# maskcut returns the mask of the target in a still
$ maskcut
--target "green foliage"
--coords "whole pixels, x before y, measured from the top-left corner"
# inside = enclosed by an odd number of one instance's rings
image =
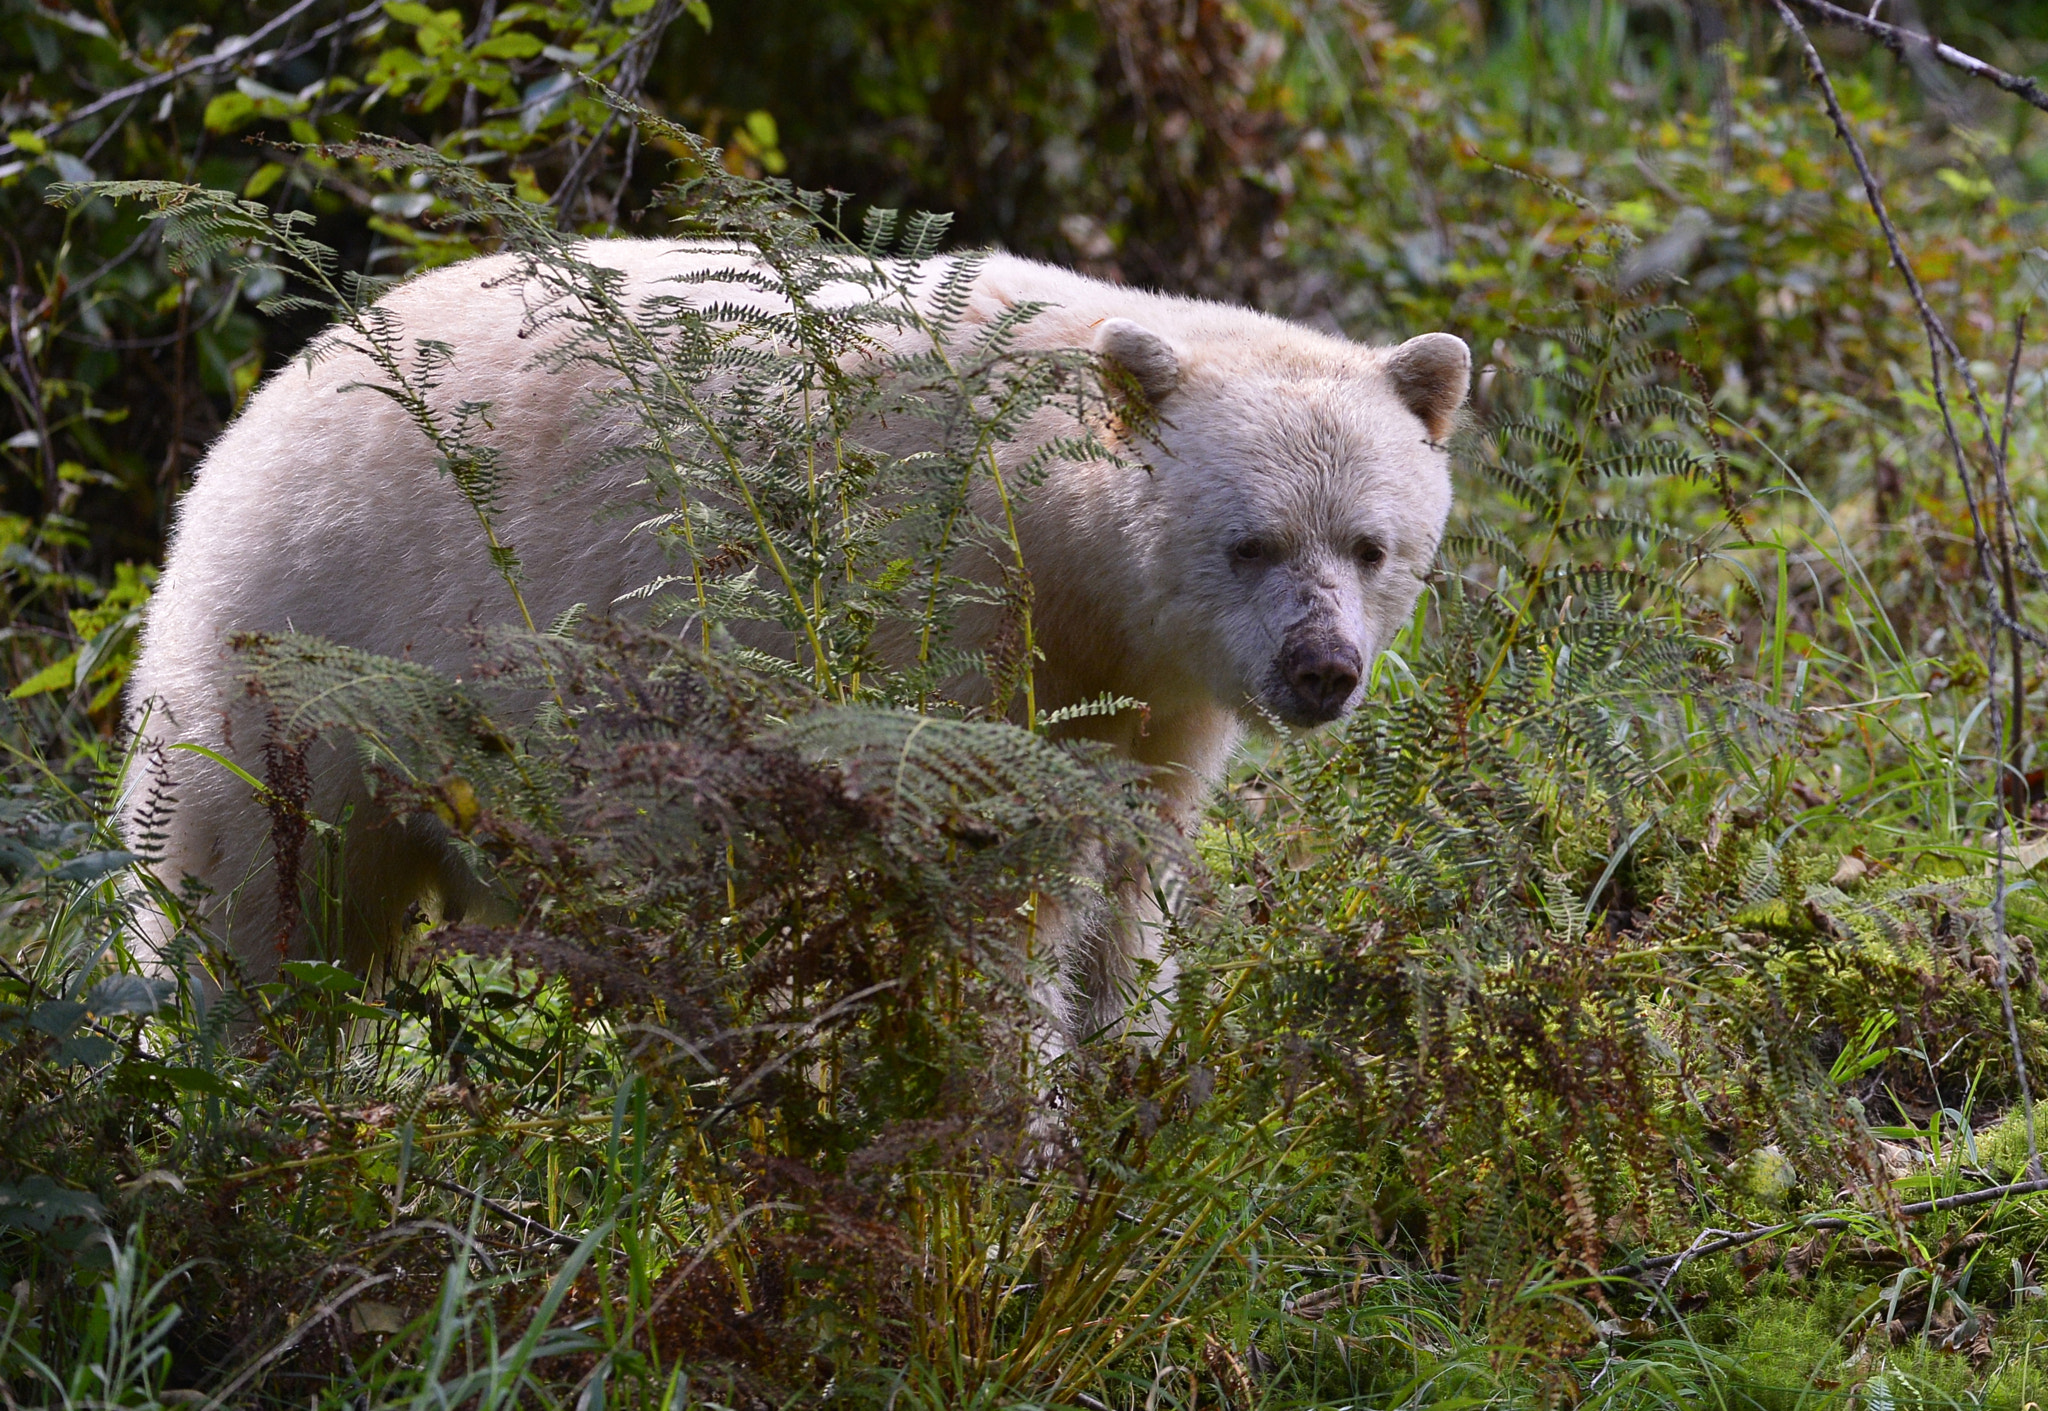
[[[146,80],[261,22],[200,9],[8,10],[14,299],[0,367],[17,414],[0,536],[12,659],[9,792],[0,813],[0,1383],[22,1404],[444,1404],[1407,1405],[2001,1405],[2039,1399],[2041,1198],[1897,1216],[1897,1208],[2024,1175],[2035,1147],[2012,1058],[2048,1071],[2033,819],[1993,847],[1984,692],[1989,648],[1958,497],[1940,475],[1918,341],[1827,129],[1799,97],[1764,19],[1626,7],[1254,5],[638,4],[315,10],[245,54],[39,138],[97,90]],[[1454,327],[1487,363],[1459,450],[1461,507],[1433,591],[1341,732],[1262,747],[1202,828],[1172,927],[1184,977],[1157,1045],[1095,1044],[1062,1062],[1051,1123],[1028,1039],[1036,907],[1089,905],[1088,857],[1171,844],[1128,773],[1030,732],[1029,583],[951,577],[953,549],[1012,553],[997,491],[1028,495],[1037,467],[1005,447],[1031,410],[1071,414],[1082,454],[1098,394],[1081,361],[1015,354],[1016,320],[962,339],[950,325],[971,254],[915,354],[873,351],[913,329],[903,264],[949,231],[745,177],[787,169],[805,182],[960,208],[966,235],[1374,333]],[[332,935],[339,821],[294,812],[288,766],[344,739],[369,762],[382,803],[435,816],[511,898],[514,924],[421,930],[415,965],[382,977],[308,959],[255,986],[215,956],[216,986],[137,973],[129,949],[147,880],[101,819],[121,750],[113,713],[169,502],[210,431],[327,320],[419,421],[488,538],[495,504],[488,430],[433,406],[438,357],[370,303],[407,269],[503,248],[549,291],[550,373],[597,366],[627,389],[608,408],[676,565],[631,626],[573,619],[491,639],[462,681],[298,638],[242,642],[254,689],[277,707],[280,777],[251,781],[312,867],[307,924]],[[2042,165],[2033,132],[1966,94],[1923,116],[1915,75],[1878,57],[1837,72],[1931,289],[1971,353],[2005,352]],[[755,248],[790,310],[763,314],[737,285],[633,304],[574,244],[648,212]],[[1616,1267],[1749,1222],[1779,1232],[1646,1283]],[[2038,493],[2030,351],[2010,427],[2022,522]],[[918,426],[935,452],[886,455],[858,432],[875,417]],[[970,613],[1008,618],[1001,660],[952,648]],[[154,895],[195,964],[207,953],[186,898]],[[1943,29],[2022,69],[2028,56],[1956,15]],[[850,315],[817,294],[849,279],[875,296]],[[929,644],[902,670],[876,644],[907,632]],[[495,544],[512,595],[520,545]]]
[[[1730,933],[1796,862],[1778,855],[1756,811],[1737,823],[1729,809],[1760,782],[1752,760],[1781,748],[1788,723],[1734,670],[1732,646],[1703,620],[1687,582],[1711,559],[1743,548],[1731,507],[1720,544],[1686,542],[1616,492],[1669,465],[1712,489],[1721,472],[1705,406],[1663,378],[1686,371],[1661,345],[1669,311],[1608,303],[1536,332],[1548,352],[1467,441],[1464,460],[1499,483],[1521,516],[1454,528],[1432,606],[1382,663],[1377,693],[1334,739],[1292,741],[1242,787],[1258,808],[1227,816],[1212,855],[1256,901],[1260,938],[1286,958],[1258,1027],[1296,1035],[1348,1092],[1384,1218],[1438,1259],[1503,1281],[1495,1315],[1538,1345],[1583,1334],[1521,1298],[1537,1271],[1597,1272],[1611,1242],[1647,1242],[1668,1218],[1673,1171],[1704,1171],[1778,1141],[1797,1145],[1832,1172],[1841,1111],[1818,1083],[1797,997],[1760,947],[1741,948]]]

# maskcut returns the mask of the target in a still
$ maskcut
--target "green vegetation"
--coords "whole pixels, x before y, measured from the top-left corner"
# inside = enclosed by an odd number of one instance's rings
[[[10,687],[0,873],[0,1392],[19,1405],[1254,1407],[1436,1405],[2007,1406],[2039,1402],[2048,1373],[2048,1193],[1976,1193],[2038,1175],[2033,1105],[2048,1070],[2043,752],[2042,361],[2028,335],[2048,153],[2027,100],[1807,20],[1903,248],[1957,352],[1928,337],[1839,135],[1776,8],[1578,4],[765,3],[237,8],[8,2],[0,189],[9,245],[0,567]],[[1449,327],[1483,362],[1442,569],[1353,721],[1252,748],[1190,841],[1172,927],[1184,971],[1163,1042],[1091,1044],[1056,1066],[1061,1119],[1045,1123],[1016,960],[1017,917],[1066,886],[1079,847],[1168,848],[1136,782],[1032,719],[1029,651],[967,661],[944,638],[974,588],[943,573],[965,493],[1031,407],[1098,396],[1081,362],[987,357],[834,375],[864,316],[810,308],[739,404],[690,400],[712,365],[687,311],[622,309],[575,251],[576,234],[711,228],[753,242],[800,304],[828,260],[918,254],[946,227],[804,190],[959,211],[955,233],[1384,338]],[[681,577],[637,624],[567,620],[493,638],[465,683],[298,638],[246,643],[251,682],[294,724],[279,759],[334,731],[369,742],[390,798],[450,823],[521,901],[515,926],[422,927],[415,963],[377,982],[307,959],[265,986],[144,974],[130,948],[145,876],[105,820],[126,756],[117,703],[175,495],[212,432],[307,339],[407,270],[500,247],[521,252],[573,309],[581,349],[628,373],[662,531],[740,554],[756,573]],[[2048,13],[1961,5],[1929,14],[1946,40],[2016,74],[2037,71]],[[947,452],[919,464],[816,453],[877,410],[933,417]],[[490,532],[489,453],[473,427],[441,427],[451,478]],[[753,616],[807,644],[794,665],[670,626]],[[263,783],[280,839],[319,862],[338,824],[295,813],[285,767]],[[897,671],[869,647],[890,624],[929,629],[925,658]],[[985,676],[995,708],[945,701],[962,669]],[[1030,641],[1022,582],[1002,602]]]

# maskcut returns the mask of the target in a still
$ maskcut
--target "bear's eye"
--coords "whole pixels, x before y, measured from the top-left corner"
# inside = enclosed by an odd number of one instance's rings
[[[1359,539],[1354,548],[1354,556],[1361,566],[1368,569],[1374,568],[1381,564],[1387,556],[1384,546],[1376,540],[1369,538]]]
[[[1267,541],[1256,536],[1247,536],[1235,542],[1231,547],[1230,556],[1235,563],[1249,565],[1264,561],[1272,556],[1272,549]]]

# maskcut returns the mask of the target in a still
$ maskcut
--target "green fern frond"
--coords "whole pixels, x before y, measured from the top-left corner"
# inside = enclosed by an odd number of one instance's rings
[[[1503,442],[1518,442],[1564,463],[1573,463],[1585,458],[1585,449],[1574,430],[1568,425],[1551,419],[1522,415],[1503,417],[1489,430]]]
[[[1504,533],[1486,524],[1475,524],[1465,530],[1448,532],[1442,541],[1441,552],[1452,561],[1464,558],[1483,558],[1506,566],[1518,576],[1527,575],[1531,566],[1523,550]]]
[[[1591,474],[1603,477],[1644,479],[1676,476],[1697,481],[1713,481],[1719,473],[1718,462],[1683,449],[1652,443],[1599,458],[1588,468]]]
[[[1704,542],[1643,511],[1625,508],[1603,511],[1576,517],[1559,524],[1557,532],[1563,542],[1577,544],[1596,539],[1610,544],[1631,539],[1646,553],[1668,546],[1680,548],[1687,562],[1697,562],[1707,557],[1711,551]]]
[[[1475,460],[1471,468],[1530,510],[1539,513],[1549,512],[1555,505],[1554,493],[1543,477],[1533,469],[1502,457],[1498,458],[1488,456]]]

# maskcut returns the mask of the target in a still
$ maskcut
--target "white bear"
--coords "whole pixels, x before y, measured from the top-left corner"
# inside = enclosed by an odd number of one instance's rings
[[[1038,706],[1044,711],[1110,694],[1145,701],[1148,709],[1073,724],[1150,769],[1183,824],[1223,769],[1243,729],[1269,719],[1307,728],[1342,718],[1360,700],[1373,658],[1411,615],[1452,501],[1444,441],[1467,394],[1470,357],[1459,338],[1431,332],[1389,349],[1360,346],[1238,308],[1119,287],[998,253],[978,258],[969,326],[1026,300],[1049,306],[1023,327],[1023,348],[1088,349],[1127,372],[1158,416],[1149,443],[1118,459],[1057,463],[1018,508],[1017,533],[1032,582]],[[382,380],[355,354],[296,362],[273,375],[211,449],[183,500],[130,689],[130,719],[148,745],[123,807],[132,838],[152,789],[175,797],[155,867],[172,886],[193,875],[210,889],[212,916],[254,979],[271,974],[283,949],[267,819],[245,782],[200,753],[165,748],[190,741],[262,776],[264,728],[229,643],[238,633],[292,631],[461,672],[479,623],[510,620],[513,608],[473,514],[402,407],[360,384]],[[454,350],[435,395],[447,406],[485,404],[503,480],[494,529],[522,559],[526,602],[539,623],[578,603],[604,611],[671,568],[665,550],[625,518],[596,511],[631,495],[634,475],[605,460],[609,424],[590,407],[606,376],[589,366],[539,369],[517,265],[500,255],[422,273],[379,301],[408,337],[439,340]],[[367,966],[392,944],[412,903],[432,900],[450,917],[479,906],[487,894],[430,819],[380,820],[338,752],[315,779],[314,812],[357,808],[346,856],[347,960]],[[742,258],[702,242],[589,241],[581,257],[624,273],[627,300],[692,289],[675,281]],[[1067,957],[1085,1028],[1112,1019],[1155,928],[1129,924],[1111,954]],[[1074,430],[1041,416],[1027,442]],[[707,298],[732,299],[732,285],[698,286]],[[924,289],[948,266],[930,261]]]

